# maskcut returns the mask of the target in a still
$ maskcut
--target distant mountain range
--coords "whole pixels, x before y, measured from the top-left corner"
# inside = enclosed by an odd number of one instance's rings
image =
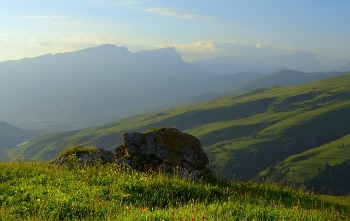
[[[222,74],[231,74],[241,72],[262,72],[268,74],[273,73],[282,68],[286,69],[299,71],[304,72],[324,72],[337,71],[341,67],[338,65],[323,65],[317,61],[315,55],[309,52],[305,51],[301,51],[297,52],[283,55],[269,55],[259,56],[259,55],[251,57],[221,57],[191,62],[191,64],[195,65],[203,70],[215,73]],[[342,69],[341,71],[350,71],[350,69]]]
[[[156,50],[131,53],[125,48],[112,45],[101,45],[101,46],[68,53],[57,54],[53,55],[49,54],[34,58],[2,62],[0,64],[0,97],[1,103],[0,116],[7,121],[25,128],[40,128],[59,131],[77,129],[102,123],[106,120],[115,119],[137,109],[174,101],[205,93],[229,89],[264,76],[260,73],[248,73],[233,75],[222,75],[206,72],[182,60],[180,55],[172,48],[167,48]]]

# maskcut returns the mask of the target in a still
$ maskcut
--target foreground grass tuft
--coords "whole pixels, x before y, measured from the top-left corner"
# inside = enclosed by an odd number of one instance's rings
[[[321,196],[306,192],[302,189],[294,189],[290,187],[283,187],[274,183],[267,182],[263,183],[245,183],[233,182],[218,178],[192,180],[173,175],[169,175],[161,173],[140,173],[133,171],[127,167],[120,167],[116,165],[109,165],[85,168],[79,167],[58,167],[49,163],[27,162],[9,162],[0,164],[0,220],[194,220],[307,220],[350,220],[350,197]]]

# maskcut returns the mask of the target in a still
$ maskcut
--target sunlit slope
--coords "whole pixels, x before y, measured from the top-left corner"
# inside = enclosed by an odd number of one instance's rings
[[[196,104],[184,106],[163,111],[140,115],[122,119],[101,126],[83,130],[50,135],[31,141],[26,145],[11,151],[10,156],[19,154],[29,158],[48,160],[52,158],[65,147],[76,144],[94,144],[101,148],[113,148],[121,142],[121,133],[131,131],[142,131],[152,127],[167,127],[172,126],[198,137],[201,141],[210,158],[212,168],[219,169],[225,176],[250,177],[294,155],[301,154],[310,149],[320,147],[329,142],[338,140],[350,133],[350,74],[302,85],[289,87],[273,87],[258,89],[242,94],[226,96]],[[331,162],[344,162],[345,158],[350,160],[350,149],[343,148],[343,157]],[[325,161],[321,157],[319,161]]]
[[[325,144],[318,147],[307,150],[299,154],[293,155],[278,163],[274,166],[268,168],[259,175],[277,177],[280,180],[285,180],[301,182],[306,182],[315,189],[321,190],[324,186],[325,190],[331,189],[337,191],[349,190],[350,184],[350,135],[348,134],[337,140]]]

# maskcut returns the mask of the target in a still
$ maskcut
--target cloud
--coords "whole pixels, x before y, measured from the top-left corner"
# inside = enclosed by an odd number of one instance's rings
[[[183,13],[183,10],[168,8],[151,8],[144,10],[147,12],[158,13],[162,15],[173,16],[188,19],[209,19],[214,18],[211,16],[207,16],[195,14],[189,14]]]
[[[256,46],[256,48],[260,48],[259,49],[265,46],[267,44],[261,43],[257,43]]]
[[[176,49],[177,50],[191,52],[197,52],[195,53],[202,52],[214,52],[216,49],[214,44],[213,41],[196,41],[198,42],[194,42],[187,44],[181,44],[183,45],[177,44],[173,45]]]
[[[298,51],[304,51],[303,49],[296,47],[282,47],[272,46],[272,43],[270,42],[262,42],[255,45],[255,46],[257,49],[264,50],[272,54],[290,54],[294,53]]]
[[[149,12],[151,12],[158,13],[162,15],[175,16],[179,16],[180,10],[168,8],[151,8],[144,11]]]

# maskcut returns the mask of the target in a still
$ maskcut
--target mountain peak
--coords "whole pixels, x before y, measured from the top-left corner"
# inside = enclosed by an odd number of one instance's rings
[[[180,54],[176,51],[174,47],[168,47],[166,48],[161,48],[153,50],[145,50],[137,52],[135,52],[135,56],[143,60],[145,59],[150,60],[155,60],[162,61],[166,60],[179,61],[179,60],[183,61]]]
[[[130,54],[131,52],[125,47],[120,47],[116,45],[110,44],[103,44],[98,46],[84,49],[80,50],[80,52],[84,51],[85,52],[87,51],[96,53],[111,54]]]

